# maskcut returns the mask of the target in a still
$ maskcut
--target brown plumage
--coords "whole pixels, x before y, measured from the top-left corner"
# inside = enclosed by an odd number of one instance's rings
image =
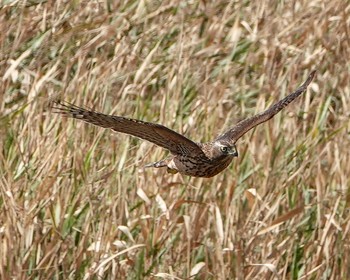
[[[54,101],[52,107],[56,112],[68,117],[76,118],[100,127],[109,128],[115,131],[132,135],[151,142],[170,151],[172,155],[168,158],[154,163],[149,164],[145,167],[167,167],[169,173],[174,173],[179,172],[183,174],[198,177],[210,177],[214,176],[226,168],[231,162],[233,158],[239,156],[235,146],[237,140],[250,130],[260,124],[270,119],[305,91],[315,76],[315,71],[312,71],[305,82],[298,89],[263,112],[247,119],[243,120],[211,142],[205,143],[197,143],[174,131],[162,125],[118,116],[108,115],[82,108],[66,102]]]

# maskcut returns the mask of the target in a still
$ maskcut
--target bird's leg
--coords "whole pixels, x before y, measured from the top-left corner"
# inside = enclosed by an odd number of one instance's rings
[[[159,161],[147,164],[143,167],[147,168],[152,167],[156,168],[167,167],[167,162],[164,160],[160,160],[162,161]]]
[[[159,161],[151,163],[145,165],[144,168],[152,167],[156,168],[167,167],[167,172],[173,174],[179,173],[178,172],[178,170],[170,168],[168,165],[168,161],[170,160],[162,160],[160,161]]]

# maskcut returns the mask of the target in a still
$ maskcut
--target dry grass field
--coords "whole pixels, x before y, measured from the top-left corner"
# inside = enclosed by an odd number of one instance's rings
[[[347,0],[177,1],[132,0],[124,1],[6,1],[0,3],[0,75],[0,279],[350,279],[350,112],[350,4]],[[168,152],[147,142],[53,114],[48,107],[49,98],[57,98],[107,113],[161,123],[199,142],[210,140],[240,120],[260,112],[298,87],[313,69],[317,69],[317,76],[307,92],[271,120],[248,133],[238,143],[239,157],[225,170],[213,178],[205,179],[169,174],[163,169],[143,169],[144,164],[165,158]]]

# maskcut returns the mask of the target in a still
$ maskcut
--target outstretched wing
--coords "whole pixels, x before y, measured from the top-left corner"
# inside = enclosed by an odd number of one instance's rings
[[[108,128],[118,132],[129,134],[148,141],[169,150],[172,154],[179,155],[191,155],[196,156],[204,154],[200,147],[194,142],[180,134],[166,127],[161,125],[123,117],[119,116],[108,115],[85,109],[66,102],[58,101],[53,101],[52,106],[55,113],[59,113],[65,116],[81,120],[104,128]]]
[[[270,108],[263,112],[254,116],[241,121],[235,126],[231,128],[223,134],[217,137],[216,141],[226,141],[233,145],[237,140],[250,130],[260,124],[269,120],[305,91],[313,79],[315,75],[316,71],[312,71],[309,75],[307,79],[297,90],[290,94],[286,97],[270,107]]]

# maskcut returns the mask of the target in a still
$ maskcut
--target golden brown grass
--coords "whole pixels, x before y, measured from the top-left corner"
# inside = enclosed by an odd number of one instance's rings
[[[344,0],[278,1],[83,1],[28,1],[3,1],[1,10],[0,57],[1,87],[0,152],[0,279],[350,279],[349,207],[350,197],[350,123],[350,5]],[[247,134],[238,143],[240,157],[226,170],[212,179],[196,179],[168,174],[164,170],[142,169],[143,164],[166,157],[166,152],[151,144],[52,114],[46,107],[49,96],[60,95],[62,99],[105,112],[162,123],[197,141],[209,140],[240,119],[259,112],[297,87],[312,69],[318,69],[317,77],[308,92],[268,123]]]

